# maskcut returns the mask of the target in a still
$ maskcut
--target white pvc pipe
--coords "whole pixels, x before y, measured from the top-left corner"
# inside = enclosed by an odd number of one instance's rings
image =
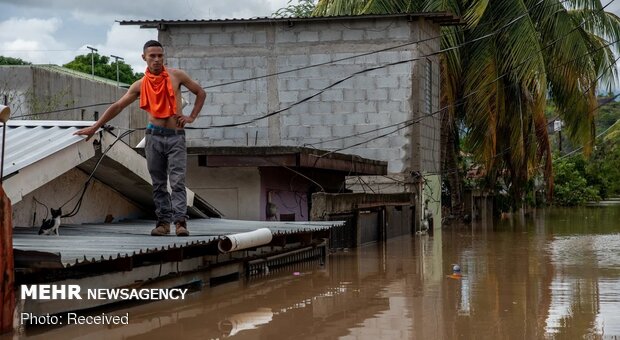
[[[246,312],[233,315],[224,320],[220,321],[218,324],[218,329],[223,332],[225,336],[232,336],[241,331],[254,329],[261,325],[267,324],[272,321],[273,313],[270,308],[260,308],[253,312]]]
[[[255,247],[270,243],[272,239],[272,232],[267,228],[262,228],[249,232],[241,233],[222,236],[222,238],[218,243],[218,250],[223,253]]]

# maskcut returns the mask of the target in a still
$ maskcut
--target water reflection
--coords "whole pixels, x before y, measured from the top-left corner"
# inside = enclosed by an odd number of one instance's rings
[[[620,206],[601,209],[580,209],[539,211],[529,216],[495,224],[483,223],[472,226],[454,226],[432,236],[424,235],[391,239],[384,244],[373,244],[350,251],[332,254],[324,267],[314,264],[285,270],[262,279],[219,286],[195,293],[185,302],[161,302],[129,308],[115,313],[130,315],[130,325],[121,327],[71,326],[48,331],[27,330],[25,334],[32,338],[85,338],[162,339],[166,338],[243,339],[449,339],[463,338],[488,339],[596,338],[620,336]],[[452,264],[459,264],[462,270],[462,278],[451,278]]]

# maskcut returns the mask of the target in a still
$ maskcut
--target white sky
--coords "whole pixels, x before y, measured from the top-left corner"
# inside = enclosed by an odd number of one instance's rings
[[[287,6],[287,0],[108,0],[104,1],[86,0],[0,0],[0,55],[20,58],[38,64],[56,64],[61,65],[70,61],[77,55],[88,53],[87,45],[98,49],[98,54],[120,56],[137,71],[142,72],[146,65],[141,59],[141,48],[144,42],[150,39],[157,39],[157,31],[153,29],[141,29],[137,26],[120,26],[116,21],[124,20],[193,19],[247,18],[269,16],[278,9]],[[604,4],[613,1],[607,9],[620,14],[620,1],[603,0]]]
[[[248,18],[269,16],[278,9],[286,6],[287,0],[124,0],[93,1],[89,0],[0,0],[0,55],[19,58],[37,64],[56,64],[61,65],[73,60],[75,56],[90,53],[86,46],[97,48],[99,54],[120,56],[137,71],[144,72],[145,65],[140,56],[142,46],[148,39],[157,39],[157,29],[141,29],[137,26],[120,26],[116,21],[127,20],[194,19]]]

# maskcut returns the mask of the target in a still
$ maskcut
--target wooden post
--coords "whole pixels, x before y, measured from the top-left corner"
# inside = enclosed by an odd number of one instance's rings
[[[0,277],[0,333],[9,332],[13,330],[13,317],[15,305],[14,286],[14,264],[12,238],[12,208],[10,200],[6,195],[1,184],[0,186]]]

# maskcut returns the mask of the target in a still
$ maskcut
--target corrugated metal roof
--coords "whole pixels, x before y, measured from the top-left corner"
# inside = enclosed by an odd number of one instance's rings
[[[3,177],[5,178],[25,167],[34,163],[71,145],[83,140],[83,138],[72,134],[79,129],[93,124],[93,122],[85,121],[13,121],[9,120],[6,125],[6,132]],[[4,129],[0,129],[0,138],[2,138],[4,133]]]
[[[424,13],[383,14],[369,15],[329,16],[313,17],[288,17],[284,18],[262,17],[250,18],[246,19],[240,18],[214,19],[172,20],[167,19],[151,20],[125,20],[117,21],[122,25],[140,25],[144,28],[161,28],[161,26],[166,24],[177,25],[234,24],[268,23],[291,22],[306,22],[332,20],[356,20],[371,19],[394,18],[425,18],[440,24],[451,25],[459,25],[464,23],[460,18],[449,12],[426,12]]]
[[[197,244],[206,244],[218,240],[220,236],[251,231],[261,228],[269,228],[274,235],[299,233],[326,230],[345,223],[341,221],[288,222],[270,221],[249,221],[218,219],[198,219],[188,221],[189,237],[177,237],[172,234],[166,237],[150,237],[150,232],[156,221],[134,221],[121,223],[61,226],[60,231],[60,236],[43,236],[37,234],[39,228],[15,228],[13,238],[13,248],[25,251],[36,251],[60,254],[63,266],[69,266],[86,262],[96,262],[115,259],[144,253],[162,251],[172,248],[179,248]]]

